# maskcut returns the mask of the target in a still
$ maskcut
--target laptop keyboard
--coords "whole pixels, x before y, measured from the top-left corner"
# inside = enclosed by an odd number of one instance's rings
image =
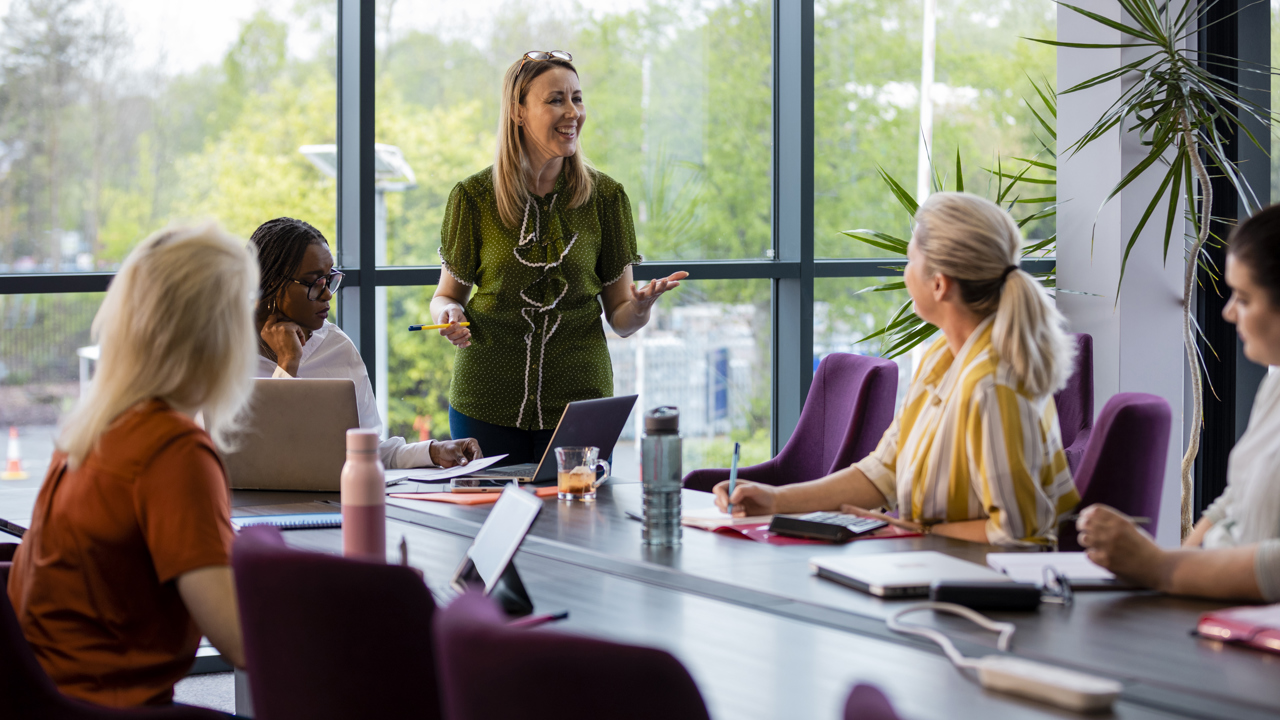
[[[843,526],[857,534],[882,526],[884,522],[874,518],[867,518],[854,515],[834,512],[821,511],[799,516],[799,519],[810,521]]]

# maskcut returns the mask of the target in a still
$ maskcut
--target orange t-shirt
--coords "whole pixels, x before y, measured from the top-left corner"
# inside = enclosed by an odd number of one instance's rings
[[[203,567],[228,565],[232,540],[229,494],[224,469],[207,432],[157,399],[136,405],[115,420],[79,469],[68,469],[64,452],[56,452],[37,499],[32,524],[15,556],[7,589],[23,631],[43,668],[65,694],[104,705],[120,707],[171,702],[173,686],[190,669],[201,635],[177,592],[176,577]]]

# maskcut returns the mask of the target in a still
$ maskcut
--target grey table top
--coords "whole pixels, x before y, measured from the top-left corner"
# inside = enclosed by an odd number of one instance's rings
[[[562,629],[670,649],[690,668],[716,717],[835,717],[851,684],[859,680],[881,685],[908,717],[1072,717],[1068,714],[987,692],[952,668],[933,646],[889,632],[882,619],[905,601],[884,601],[813,577],[807,559],[819,555],[935,549],[978,562],[993,548],[934,537],[860,541],[842,546],[773,546],[686,528],[680,549],[649,552],[640,543],[640,524],[624,514],[640,506],[639,485],[610,481],[593,505],[549,500],[515,561],[539,610],[570,609],[571,616]],[[1013,648],[1017,654],[1120,679],[1127,687],[1115,715],[1122,717],[1270,718],[1280,714],[1280,658],[1190,636],[1199,613],[1225,605],[1146,593],[1078,593],[1073,608],[1046,606],[1036,613],[993,614],[1018,625]],[[491,506],[464,506],[389,498],[388,544],[393,548],[403,534],[411,544],[411,561],[425,571],[434,591],[444,596],[446,582]],[[336,494],[237,491],[233,496],[234,513],[331,511]],[[994,652],[994,639],[960,621],[938,620],[967,655]],[[324,552],[341,552],[340,530],[289,531],[290,543]],[[34,493],[0,486],[0,518],[28,518]],[[710,504],[707,494],[685,490],[686,508]],[[912,620],[930,622],[926,614]]]

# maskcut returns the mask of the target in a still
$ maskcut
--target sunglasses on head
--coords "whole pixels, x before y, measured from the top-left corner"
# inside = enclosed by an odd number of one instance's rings
[[[536,62],[556,59],[568,62],[572,62],[573,58],[569,52],[561,50],[555,50],[551,51],[530,51],[525,54],[522,59],[521,64],[517,71],[517,76],[521,72],[526,62]]]

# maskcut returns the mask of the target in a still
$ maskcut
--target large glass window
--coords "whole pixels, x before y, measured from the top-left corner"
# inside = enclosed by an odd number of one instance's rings
[[[64,413],[72,408],[91,375],[97,354],[89,339],[89,328],[103,298],[103,293],[78,294],[0,295],[0,431],[17,433],[21,471],[27,474],[27,481],[36,487],[42,479],[53,451],[57,424]]]
[[[220,3],[157,3],[144,0],[61,1],[15,0],[1,4],[4,55],[0,70],[0,272],[60,272],[114,269],[138,240],[171,222],[209,217],[218,219],[231,231],[245,237],[264,220],[284,214],[306,219],[331,237],[335,224],[335,185],[299,151],[299,147],[335,141],[335,3],[296,3],[291,0]]]
[[[963,160],[965,189],[995,199],[993,177],[984,169],[995,169],[998,157],[1007,165],[1015,156],[1054,163],[1039,141],[1054,144],[1031,110],[1032,106],[1051,126],[1055,123],[1031,83],[1052,89],[1056,84],[1056,50],[1023,37],[1055,38],[1056,3],[1046,0],[816,0],[815,13],[815,251],[817,258],[875,257],[885,253],[840,234],[844,230],[863,228],[908,235],[908,219],[879,175],[880,168],[918,198],[922,135],[928,138],[926,160],[931,156],[947,190],[954,189],[957,150]],[[926,99],[932,106],[932,123],[921,115],[927,18],[924,7],[935,4],[932,82]],[[1032,237],[1047,238],[1055,232],[1051,218],[1027,229]],[[1053,194],[1053,185],[1028,185],[1023,199]],[[1030,176],[1047,177],[1039,170]]]
[[[612,2],[597,0],[574,4],[393,2],[380,1],[376,141],[399,147],[416,179],[416,186],[387,196],[386,257],[389,264],[414,265],[437,264],[443,206],[455,183],[492,164],[502,76],[508,65],[530,50],[565,49],[572,53],[581,76],[587,113],[581,148],[599,169],[623,183],[631,200],[641,254],[651,260],[767,258],[771,245],[772,61],[772,3],[765,0]]]

